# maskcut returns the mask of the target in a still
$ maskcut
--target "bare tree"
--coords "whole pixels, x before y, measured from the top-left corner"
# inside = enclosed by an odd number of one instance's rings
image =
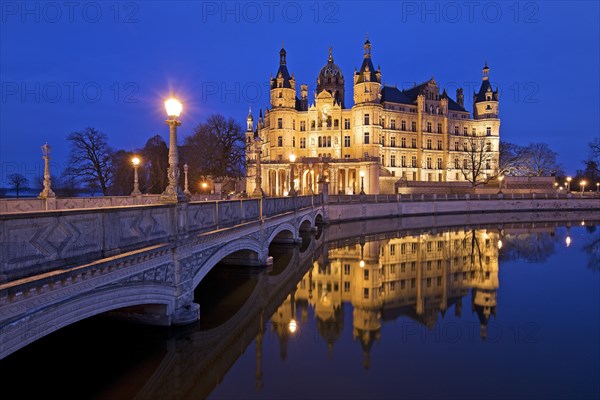
[[[9,175],[8,174],[7,180],[8,178],[8,182],[16,191],[16,197],[19,198],[19,194],[20,190],[26,188],[29,182],[29,179],[22,174],[18,173],[14,173]]]
[[[467,182],[471,183],[472,187],[489,182],[493,174],[490,172],[492,168],[493,154],[491,144],[487,143],[485,137],[477,137],[471,136],[464,139],[463,145],[464,147],[464,153],[462,161],[458,166],[463,176]]]
[[[546,143],[530,143],[524,150],[524,168],[527,172],[526,175],[533,176],[550,176],[562,173],[562,167],[558,164],[557,159],[558,154],[550,149]]]
[[[227,119],[221,115],[217,114],[209,117],[206,123],[199,124],[192,135],[187,137],[182,148],[182,160],[190,166],[190,182],[209,177],[213,180],[225,182],[238,179],[244,176],[245,149],[245,139],[243,127],[232,118]],[[193,184],[189,185],[194,188]]]
[[[519,176],[524,174],[525,148],[516,144],[500,141],[499,146],[499,175]]]
[[[164,191],[168,183],[167,171],[168,165],[168,147],[160,135],[155,135],[148,140],[141,152],[142,164],[140,170],[140,182],[145,181],[148,193],[160,194]]]
[[[107,135],[93,128],[89,127],[81,131],[74,132],[68,135],[67,139],[70,143],[71,148],[66,173],[85,184],[89,188],[99,188],[105,196],[107,195],[113,179],[113,150],[107,145]]]

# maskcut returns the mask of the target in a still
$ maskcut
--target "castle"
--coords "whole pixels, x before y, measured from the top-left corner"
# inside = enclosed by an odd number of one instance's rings
[[[485,64],[480,91],[473,94],[473,116],[465,109],[463,88],[456,89],[456,100],[451,99],[445,89],[441,92],[434,78],[403,91],[396,87],[383,85],[381,69],[374,67],[371,52],[371,42],[366,38],[362,66],[353,75],[353,106],[346,109],[345,92],[345,80],[341,69],[335,64],[331,48],[327,63],[318,74],[314,103],[309,104],[307,84],[301,84],[298,99],[296,78],[288,72],[286,50],[281,48],[278,73],[270,79],[270,108],[259,115],[256,127],[251,112],[247,118],[246,144],[247,150],[247,193],[255,196],[264,195],[275,196],[316,193],[320,190],[319,184],[326,184],[330,194],[396,194],[398,186],[409,181],[482,183],[498,175],[499,145],[498,90],[493,90],[489,80],[489,67]]]

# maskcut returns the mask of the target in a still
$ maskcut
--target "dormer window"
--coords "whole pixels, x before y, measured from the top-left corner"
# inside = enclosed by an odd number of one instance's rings
[[[278,88],[282,88],[283,86],[281,81],[279,81],[278,84]]]
[[[486,95],[486,101],[491,101],[491,96],[490,95]]]

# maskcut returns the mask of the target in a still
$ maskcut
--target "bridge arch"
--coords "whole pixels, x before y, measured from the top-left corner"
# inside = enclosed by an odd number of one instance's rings
[[[160,305],[163,311],[155,315],[155,323],[159,325],[168,325],[167,319],[172,315],[175,308],[175,288],[172,286],[156,284],[150,284],[146,282],[137,282],[125,285],[114,286],[88,292],[85,295],[71,298],[70,300],[39,309],[36,313],[27,315],[2,328],[2,342],[0,358],[17,350],[60,329],[96,315],[129,307],[147,305]],[[145,321],[149,323],[152,317],[148,317]]]
[[[210,271],[214,266],[234,253],[246,251],[256,257],[257,262],[264,262],[266,259],[266,252],[258,241],[250,238],[243,238],[228,243],[221,247],[205,261],[199,267],[193,277],[193,288],[195,289],[201,281]]]
[[[297,238],[298,236],[298,230],[296,226],[290,222],[286,222],[277,226],[270,235],[266,241],[266,245],[270,245],[273,240],[274,240],[276,236],[283,232],[287,231],[291,233],[291,238],[292,240]]]

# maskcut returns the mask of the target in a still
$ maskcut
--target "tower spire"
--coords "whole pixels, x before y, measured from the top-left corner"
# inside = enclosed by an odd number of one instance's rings
[[[371,56],[371,44],[368,37],[368,33],[367,32],[366,39],[366,40],[364,44],[364,58],[370,58]]]

